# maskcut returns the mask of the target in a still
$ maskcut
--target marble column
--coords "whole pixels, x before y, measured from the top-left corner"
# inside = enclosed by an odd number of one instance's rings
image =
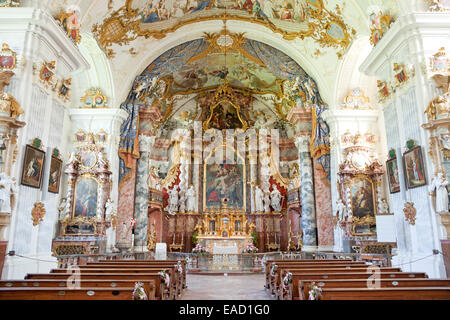
[[[315,190],[316,212],[318,242],[319,250],[333,250],[334,242],[332,207],[332,203],[330,182],[327,180],[326,173],[321,168],[316,159],[313,159],[314,169],[314,184]]]
[[[135,193],[134,208],[134,216],[136,223],[134,231],[134,246],[140,248],[137,250],[144,250],[146,247],[147,239],[148,217],[148,207],[149,197],[148,186],[149,164],[149,155],[155,139],[154,136],[139,135],[140,158],[137,162],[137,169]]]
[[[122,181],[119,186],[118,211],[118,222],[116,230],[116,247],[123,250],[131,249],[132,245],[132,233],[131,220],[134,214],[134,199],[136,183],[136,171],[137,163],[136,159],[131,159],[131,169],[127,178]]]
[[[309,151],[309,141],[310,137],[306,135],[297,136],[296,145],[299,151],[301,181],[300,196],[302,207],[302,216],[300,221],[300,225],[303,231],[303,247],[306,251],[309,247],[317,245],[316,232],[316,218],[314,198],[313,171],[312,163]]]

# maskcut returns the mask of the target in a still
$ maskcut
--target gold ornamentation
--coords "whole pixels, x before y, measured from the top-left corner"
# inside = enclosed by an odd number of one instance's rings
[[[83,104],[84,105],[79,107],[81,108],[106,108],[107,106],[107,98],[105,97],[100,89],[92,88],[88,90],[87,90],[84,96],[80,99]]]
[[[16,68],[17,64],[17,57],[16,53],[9,48],[8,44],[4,43],[2,45],[2,49],[0,52],[0,69],[5,69],[12,70]]]
[[[344,99],[344,103],[342,105],[341,109],[360,110],[373,110],[373,108],[370,103],[370,99],[363,93],[361,89],[357,88],[352,90],[351,91],[348,96]]]
[[[40,70],[39,77],[42,81],[48,84],[51,84],[51,81],[53,77],[55,74],[55,61],[50,61],[52,62],[44,62]]]
[[[76,6],[72,5],[67,8],[66,12],[60,14],[59,22],[63,28],[66,33],[67,37],[72,40],[75,44],[79,43],[81,39],[80,30],[81,26],[80,19],[80,9]]]
[[[20,3],[20,0],[4,0],[0,3],[0,7],[18,7]]]
[[[387,83],[384,81],[377,80],[378,94],[379,102],[383,102],[389,97],[391,93]]]
[[[66,218],[61,221],[62,229],[62,235],[65,236],[74,236],[87,235],[86,233],[67,233],[67,227],[70,226],[82,226],[80,225],[88,226],[92,226],[93,228],[93,233],[89,233],[88,235],[94,235],[97,234],[97,221],[95,217],[91,217],[91,218],[79,216],[74,218],[73,217],[69,218]]]
[[[403,210],[405,216],[405,220],[409,222],[411,225],[415,225],[416,214],[416,210],[414,207],[414,203],[412,202],[406,202]]]
[[[370,16],[370,24],[371,34],[370,41],[372,45],[375,45],[382,39],[384,35],[389,29],[392,23],[394,22],[388,14],[383,14],[381,11],[377,13],[372,13]]]
[[[127,0],[124,6],[115,11],[99,25],[99,24],[94,25],[92,31],[99,42],[107,52],[109,57],[115,53],[110,47],[114,44],[126,45],[139,37],[161,39],[183,26],[203,21],[223,20],[224,21],[229,20],[246,21],[265,26],[275,33],[279,33],[287,40],[292,40],[298,38],[302,39],[310,37],[319,43],[322,47],[333,47],[341,50],[336,54],[340,57],[351,41],[351,36],[357,33],[355,30],[348,27],[343,20],[339,6],[336,6],[336,13],[328,10],[323,4],[322,0],[311,2],[308,1],[309,17],[309,21],[305,25],[308,29],[297,31],[287,31],[282,28],[277,26],[268,19],[261,19],[255,16],[248,16],[245,14],[231,14],[222,9],[213,10],[216,12],[224,12],[220,14],[203,15],[192,18],[185,18],[180,20],[171,26],[165,29],[158,29],[142,24],[139,17],[140,13],[139,9],[133,9],[133,0]]]
[[[156,247],[156,234],[155,227],[155,223],[154,221],[150,228],[148,228],[147,235],[147,247],[148,251],[154,251]]]
[[[409,70],[408,71],[404,64],[402,64],[394,63],[393,70],[395,74],[395,80],[396,86],[393,88],[395,89],[402,86],[403,85],[408,82],[411,77],[414,76],[414,68],[409,68]]]
[[[441,47],[438,51],[438,52],[433,55],[433,58],[430,58],[430,66],[431,72],[436,73],[446,73],[450,72],[450,60],[447,56],[446,50],[445,47]]]
[[[46,210],[44,207],[44,203],[40,202],[36,202],[34,205],[34,206],[31,213],[33,222],[33,226],[37,226],[43,219],[44,216],[46,212]]]
[[[68,100],[70,90],[71,80],[73,79],[69,78],[67,79],[63,79],[61,82],[61,84],[58,90],[58,96],[64,99],[64,100]]]
[[[5,113],[12,118],[16,118],[25,112],[23,110],[17,101],[13,96],[8,93],[2,91],[4,87],[10,84],[10,79],[15,73],[9,70],[0,71],[0,111]]]
[[[86,254],[86,248],[84,245],[72,244],[60,244],[54,247],[54,253],[56,256],[67,255],[73,255],[80,254],[78,255]]]
[[[447,118],[449,117],[450,109],[450,92],[445,93],[447,94],[441,95],[440,95],[431,100],[427,108],[424,113],[426,113],[428,117],[429,122],[430,121],[443,118]]]

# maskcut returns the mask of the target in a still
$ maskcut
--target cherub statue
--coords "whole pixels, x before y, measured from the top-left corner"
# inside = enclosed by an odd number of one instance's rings
[[[10,79],[14,74],[14,72],[7,70],[5,71],[0,71],[0,111],[4,112],[13,118],[17,118],[19,116],[24,113],[24,112],[15,98],[11,95],[3,91],[3,87],[10,84]]]

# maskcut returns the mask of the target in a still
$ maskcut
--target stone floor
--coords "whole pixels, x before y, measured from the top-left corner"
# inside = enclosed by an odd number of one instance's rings
[[[269,293],[264,289],[265,281],[265,274],[244,274],[223,276],[223,275],[187,274],[187,278],[186,280],[188,288],[184,290],[181,300],[269,300],[273,299]]]

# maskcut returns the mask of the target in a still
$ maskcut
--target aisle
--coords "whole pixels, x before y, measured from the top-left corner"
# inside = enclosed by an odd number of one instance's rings
[[[272,298],[264,288],[265,280],[264,274],[234,275],[225,276],[223,275],[207,275],[187,274],[187,286],[188,286],[183,295],[182,300],[271,300]]]

